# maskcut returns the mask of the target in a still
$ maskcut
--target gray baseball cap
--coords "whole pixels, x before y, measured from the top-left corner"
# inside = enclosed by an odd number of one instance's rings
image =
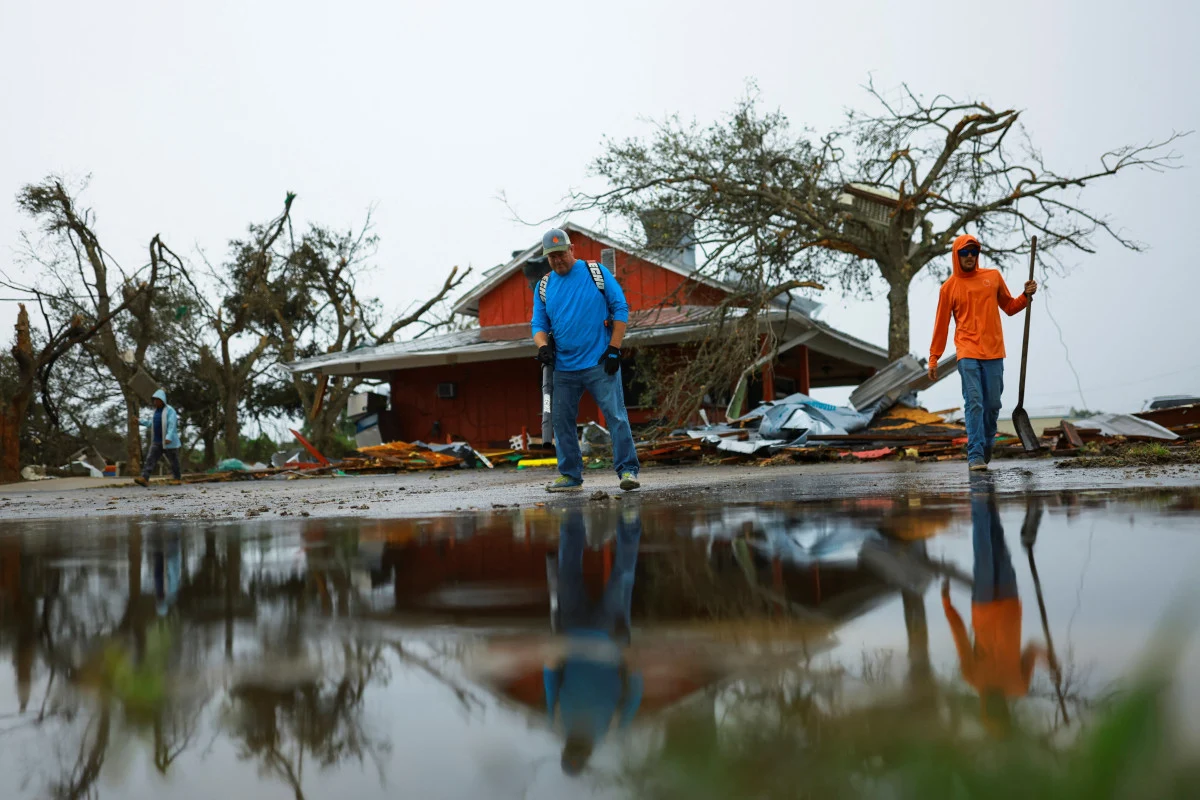
[[[542,241],[543,255],[555,252],[565,252],[570,248],[571,244],[568,236],[563,230],[555,228],[548,231],[543,235]]]

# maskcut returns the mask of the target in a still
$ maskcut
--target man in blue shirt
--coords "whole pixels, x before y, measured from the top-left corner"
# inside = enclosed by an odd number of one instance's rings
[[[586,262],[577,259],[566,232],[555,228],[543,235],[543,250],[553,270],[535,290],[531,327],[540,362],[554,369],[552,411],[555,443],[560,476],[546,487],[549,492],[576,491],[582,488],[582,459],[576,426],[579,402],[585,390],[592,395],[604,416],[612,439],[614,465],[622,490],[638,489],[640,468],[626,410],[620,373],[620,349],[630,313],[623,292],[610,270],[595,264],[596,276]]]
[[[629,663],[627,651],[630,644],[632,599],[642,524],[639,507],[625,504],[617,521],[614,554],[611,572],[599,601],[592,599],[585,585],[583,563],[587,540],[587,528],[581,508],[570,509],[561,523],[557,568],[559,623],[567,644],[564,655],[542,668],[547,714],[552,724],[559,723],[565,738],[561,762],[564,773],[577,776],[615,723],[621,729],[627,729],[641,706],[644,687],[643,672]]]

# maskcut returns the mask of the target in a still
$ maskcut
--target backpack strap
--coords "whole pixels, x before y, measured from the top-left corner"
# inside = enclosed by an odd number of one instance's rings
[[[603,294],[605,290],[605,281],[601,267],[597,262],[589,261],[586,264],[592,279],[598,290]]]
[[[605,294],[605,281],[602,269],[599,263],[589,260],[586,264],[590,275],[596,287],[604,298],[607,306],[607,297]],[[604,324],[606,328],[611,327],[612,322],[611,318],[606,313],[606,318]]]
[[[546,302],[546,294],[548,282],[551,273],[546,273],[540,280],[537,287],[538,296],[544,305]]]

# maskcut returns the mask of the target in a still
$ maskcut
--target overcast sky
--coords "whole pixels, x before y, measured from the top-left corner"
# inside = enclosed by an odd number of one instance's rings
[[[503,191],[524,218],[554,216],[569,188],[582,185],[604,137],[646,133],[648,119],[674,112],[708,122],[729,109],[754,78],[767,105],[780,107],[795,124],[822,130],[838,122],[846,107],[869,105],[861,86],[870,72],[880,88],[907,82],[921,94],[946,93],[1024,109],[1023,122],[1050,166],[1062,172],[1092,168],[1106,148],[1200,128],[1200,59],[1194,42],[1200,15],[1189,2],[939,2],[818,4],[787,2],[440,3],[290,0],[211,0],[198,4],[0,0],[0,259],[10,266],[25,220],[10,200],[21,186],[53,172],[92,180],[85,200],[96,209],[100,239],[125,264],[139,264],[155,232],[180,252],[218,252],[249,223],[275,216],[287,190],[297,191],[296,218],[354,226],[374,204],[381,243],[376,284],[385,303],[397,309],[432,292],[453,264],[490,268],[541,235],[518,222],[497,196]],[[1081,403],[1065,353],[1078,371],[1088,406],[1110,411],[1137,410],[1150,395],[1200,392],[1200,268],[1186,243],[1200,213],[1196,183],[1200,135],[1178,144],[1186,169],[1168,174],[1129,174],[1088,190],[1086,207],[1110,215],[1150,250],[1136,255],[1102,240],[1095,256],[1068,257],[1076,265],[1069,278],[1052,280],[1035,312],[1027,407]],[[830,290],[822,318],[876,344],[886,345],[886,301],[849,302]],[[929,278],[912,287],[912,350],[927,354],[938,285]],[[1021,317],[1005,322],[1010,357],[1005,406],[1015,405]],[[930,409],[962,404],[956,377],[925,393]],[[0,339],[9,340],[16,304],[0,301]],[[1060,323],[1065,349],[1044,311]]]

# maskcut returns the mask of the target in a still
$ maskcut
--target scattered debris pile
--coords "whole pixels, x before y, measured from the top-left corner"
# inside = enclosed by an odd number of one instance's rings
[[[422,443],[392,442],[380,445],[360,447],[358,451],[364,457],[354,457],[345,459],[338,464],[339,469],[349,474],[370,474],[392,472],[399,470],[419,470],[442,469],[463,466],[464,459],[447,452],[439,452]],[[461,445],[470,451],[469,445]],[[449,450],[452,445],[442,446]]]
[[[1200,463],[1200,405],[1194,404],[1152,410],[1133,414],[1101,414],[1075,421],[1063,420],[1059,426],[1044,430],[1044,439],[1057,455],[1079,456],[1060,463],[1059,467],[1139,467],[1159,465]]]
[[[1141,412],[1133,415],[1143,420],[1154,423],[1169,430],[1181,439],[1189,441],[1200,441],[1200,404],[1189,404]]]
[[[700,428],[674,432],[671,436],[638,444],[640,460],[677,462],[715,456],[719,463],[730,463],[763,457],[773,464],[799,460],[816,461],[844,458],[871,460],[889,457],[924,459],[960,458],[967,433],[962,425],[947,421],[944,415],[896,401],[889,395],[873,396],[873,404],[860,411],[852,407],[827,405],[799,392],[781,400],[763,404],[744,415],[727,423],[711,424]]]
[[[1056,464],[1060,468],[1132,468],[1169,465],[1200,465],[1200,443],[1173,443],[1169,446],[1162,443],[1144,443],[1130,444],[1122,442],[1114,444],[1095,442],[1084,446],[1076,458],[1063,459]]]
[[[1044,429],[1043,438],[1058,454],[1067,455],[1074,454],[1089,445],[1097,446],[1124,443],[1167,442],[1186,441],[1180,434],[1150,419],[1144,418],[1140,415],[1118,414],[1101,414],[1075,421],[1063,420],[1058,427]],[[1186,431],[1189,426],[1185,423],[1179,427]]]

